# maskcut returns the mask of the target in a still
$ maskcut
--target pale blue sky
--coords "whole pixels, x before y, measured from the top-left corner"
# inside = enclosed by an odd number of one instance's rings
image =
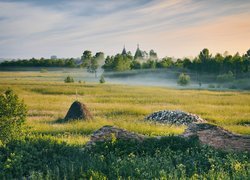
[[[141,49],[148,51],[153,48],[158,53],[160,57],[169,56],[181,57],[186,56],[196,56],[200,50],[206,47],[210,49],[212,53],[220,52],[222,53],[227,50],[231,53],[238,52],[243,53],[250,48],[250,0],[211,0],[207,1],[197,0],[177,0],[173,1],[163,0],[54,0],[0,0],[0,57],[13,58],[49,57],[54,54],[60,57],[80,57],[84,50],[88,49],[94,52],[101,51],[111,55],[120,52],[125,44],[127,49],[134,52],[136,48],[136,43],[140,44]]]

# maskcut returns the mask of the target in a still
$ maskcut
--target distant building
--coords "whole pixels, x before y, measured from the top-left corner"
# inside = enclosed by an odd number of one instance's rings
[[[148,53],[145,51],[140,50],[139,45],[138,43],[137,46],[137,47],[134,57],[135,60],[143,60],[148,59]],[[124,46],[121,54],[124,55],[132,55],[130,51],[127,52],[125,46],[124,44]]]
[[[127,55],[126,49],[125,48],[125,44],[122,52],[122,55]]]
[[[52,60],[56,60],[57,58],[57,56],[56,55],[52,55],[50,59]]]
[[[138,43],[137,46],[137,47],[134,57],[135,60],[144,60],[148,58],[148,53],[145,51],[140,50],[139,45]]]

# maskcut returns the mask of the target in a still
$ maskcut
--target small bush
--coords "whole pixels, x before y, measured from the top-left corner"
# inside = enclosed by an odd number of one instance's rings
[[[182,86],[188,85],[190,82],[190,76],[183,73],[182,72],[179,76],[178,80],[178,84]]]
[[[17,139],[23,135],[23,125],[25,122],[27,112],[26,107],[22,101],[19,101],[18,96],[14,94],[12,90],[8,89],[10,90],[5,91],[5,93],[0,95],[0,145],[1,143],[5,144],[14,139]]]
[[[103,74],[100,78],[99,82],[102,84],[106,82],[105,81]]]
[[[64,81],[66,83],[73,83],[74,81],[73,77],[69,76],[67,76]]]

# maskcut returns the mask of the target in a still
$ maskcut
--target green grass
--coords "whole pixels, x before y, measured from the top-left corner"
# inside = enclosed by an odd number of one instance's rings
[[[237,91],[227,92],[200,90],[182,90],[157,87],[150,87],[89,83],[80,83],[67,84],[62,81],[66,75],[62,73],[12,72],[0,72],[0,93],[11,87],[24,102],[28,108],[27,124],[30,132],[26,137],[14,140],[5,145],[0,145],[0,179],[134,179],[249,179],[249,152],[225,152],[201,145],[196,139],[187,139],[166,135],[182,133],[186,127],[182,126],[171,126],[144,121],[144,117],[155,111],[167,109],[177,109],[197,114],[208,121],[240,134],[250,134],[249,124],[250,120],[250,92]],[[150,138],[142,142],[117,140],[98,144],[90,150],[83,150],[85,144],[90,138],[91,133],[105,125],[114,125],[135,132],[150,136],[167,136],[162,139]],[[71,104],[76,99],[86,104],[95,119],[83,121],[79,120],[65,123],[58,121],[64,117]],[[79,95],[76,96],[76,89]]]
[[[209,122],[214,123],[236,133],[245,134],[250,134],[250,128],[244,124],[249,124],[250,120],[250,93],[233,91],[231,92],[226,92],[202,90],[182,90],[159,87],[152,87],[134,86],[107,84],[90,83],[78,84],[80,83],[67,84],[63,82],[64,73],[56,72],[58,73],[18,72],[0,72],[0,91],[2,92],[9,87],[13,89],[23,99],[29,110],[27,124],[30,126],[33,133],[51,135],[72,144],[86,142],[92,132],[104,125],[114,125],[132,131],[152,136],[175,134],[179,134],[183,132],[185,127],[177,127],[150,123],[143,120],[145,116],[155,111],[166,109],[174,110],[177,109],[197,114]],[[86,104],[90,111],[94,115],[94,120],[63,123],[57,123],[57,119],[63,118],[71,104],[76,99]],[[53,80],[56,76],[57,80]],[[58,81],[61,77],[62,81]],[[78,94],[76,97],[76,90]],[[65,133],[69,135],[64,136]]]

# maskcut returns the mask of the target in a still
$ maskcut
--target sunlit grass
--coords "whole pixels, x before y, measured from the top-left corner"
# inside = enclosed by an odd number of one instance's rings
[[[145,116],[153,112],[166,109],[175,110],[181,110],[197,114],[209,122],[216,124],[236,133],[246,134],[250,134],[250,129],[248,124],[250,123],[250,92],[225,92],[202,90],[180,90],[157,87],[152,87],[132,86],[107,84],[85,83],[79,83],[67,84],[62,81],[54,81],[54,78],[61,78],[66,75],[62,73],[53,73],[23,72],[19,73],[15,72],[0,72],[0,91],[2,92],[8,88],[11,88],[23,99],[29,110],[27,123],[31,128],[31,132],[50,135],[60,139],[64,139],[67,143],[76,143],[86,142],[92,132],[105,125],[114,125],[135,132],[147,135],[154,136],[173,134],[179,134],[183,132],[186,127],[176,127],[150,123],[143,120]],[[94,117],[94,120],[84,121],[76,121],[64,123],[58,123],[57,120],[63,118],[71,104],[75,99],[85,103]],[[17,79],[12,77],[19,77]]]

